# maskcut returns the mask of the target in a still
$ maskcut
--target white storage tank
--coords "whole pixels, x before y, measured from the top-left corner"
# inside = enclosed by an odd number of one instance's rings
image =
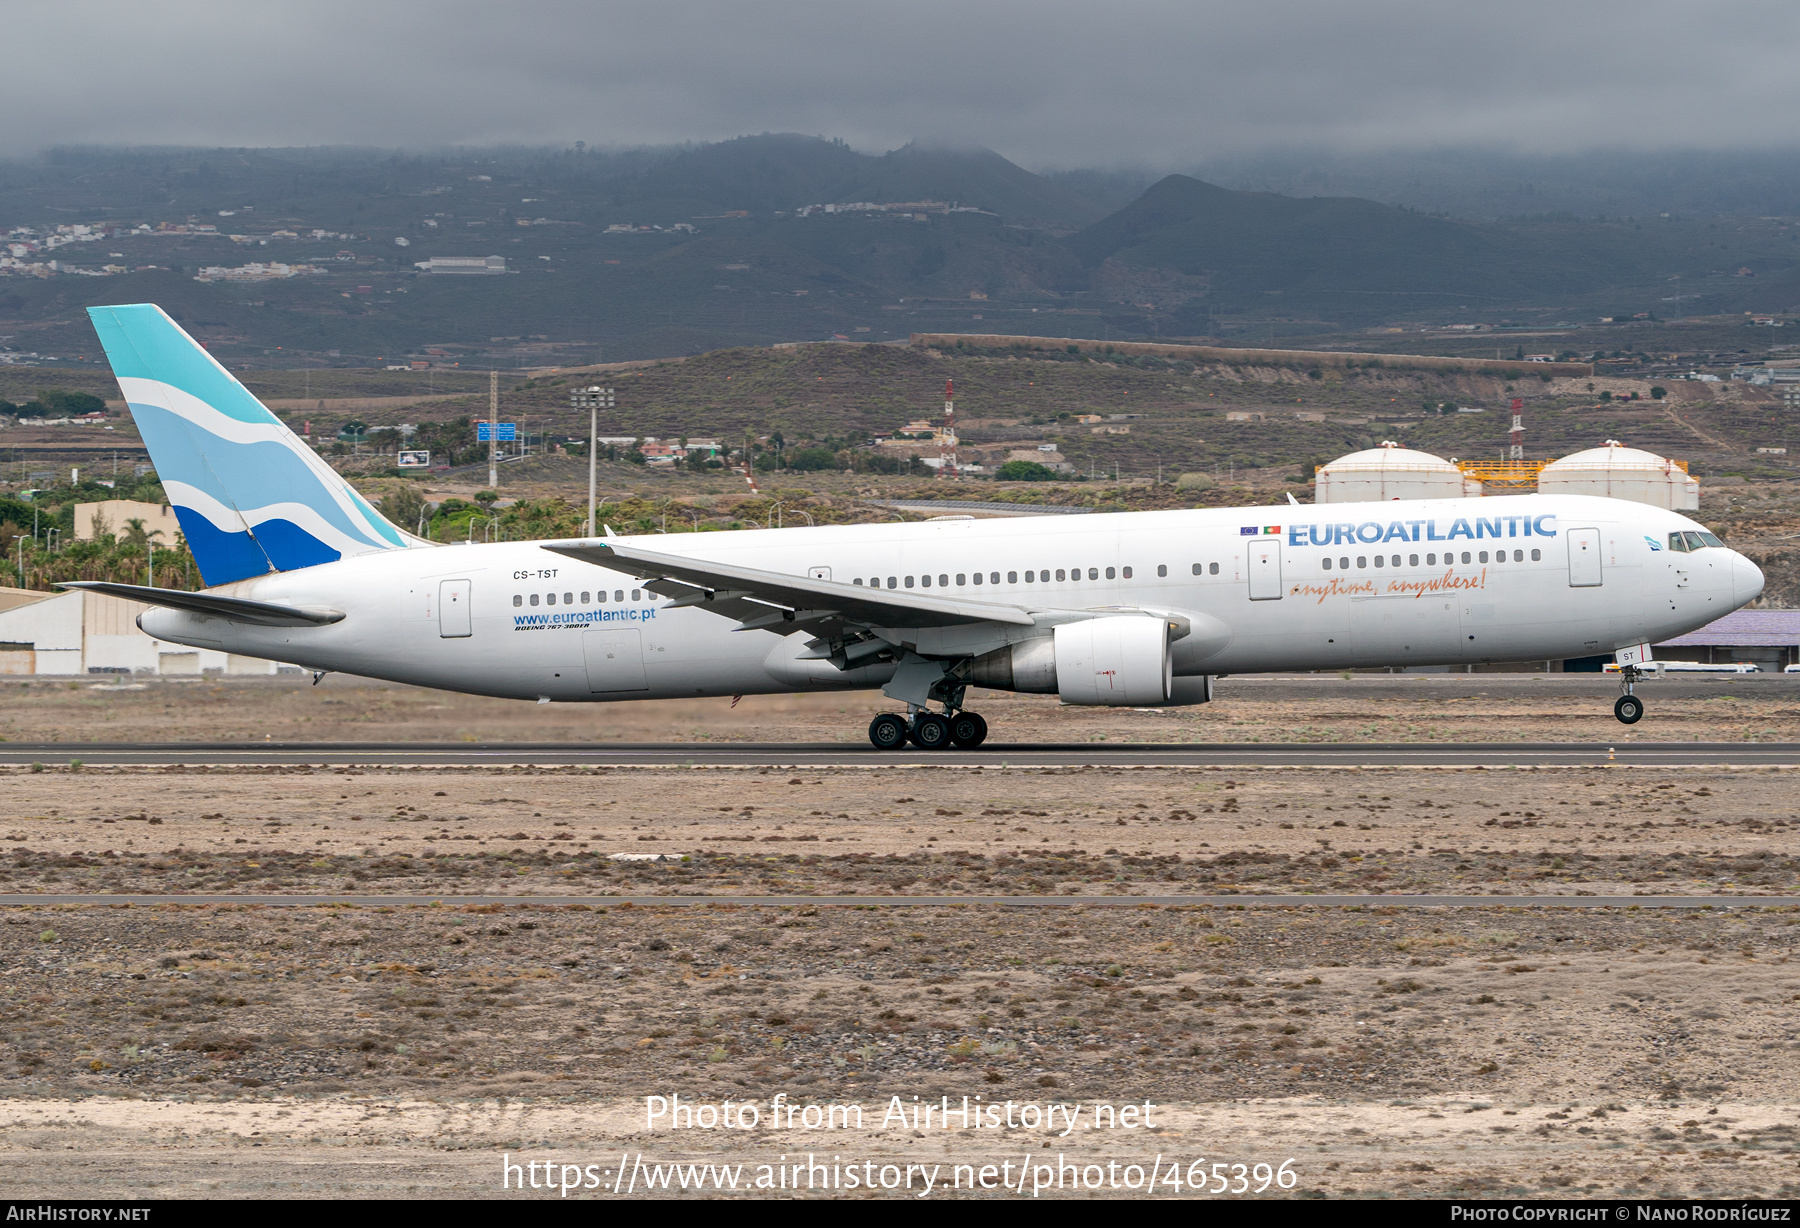
[[[1699,484],[1675,461],[1610,440],[1602,447],[1582,451],[1547,464],[1538,476],[1539,493],[1596,495],[1638,502],[1670,510],[1693,511],[1699,508]]]
[[[1314,500],[1317,504],[1480,496],[1483,488],[1477,480],[1466,478],[1453,462],[1424,452],[1403,448],[1393,441],[1384,441],[1379,447],[1342,456],[1317,469]]]

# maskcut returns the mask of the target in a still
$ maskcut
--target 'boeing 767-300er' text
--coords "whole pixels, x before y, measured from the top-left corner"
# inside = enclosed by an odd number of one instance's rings
[[[1235,673],[1528,661],[1617,653],[1626,679],[1615,713],[1629,724],[1644,711],[1631,686],[1650,643],[1697,629],[1759,596],[1761,570],[1688,517],[1633,502],[1550,495],[1096,515],[913,523],[486,544],[431,544],[390,523],[154,304],[90,308],[91,317],[206,585],[199,593],[99,582],[71,584],[149,603],[138,625],[159,640],[430,687],[538,701],[605,701],[877,687],[907,711],[880,714],[868,729],[876,748],[978,746],[987,724],[964,703],[975,688],[1058,694],[1068,704],[1149,707],[1207,702],[1214,677]]]

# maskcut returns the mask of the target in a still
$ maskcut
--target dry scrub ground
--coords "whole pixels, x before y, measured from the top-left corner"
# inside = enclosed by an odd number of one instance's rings
[[[0,678],[0,738],[14,742],[310,741],[847,742],[864,746],[870,717],[897,706],[873,692],[747,697],[734,707],[727,698],[602,704],[526,704],[330,675],[316,688],[306,676],[166,679],[112,681]],[[1800,740],[1800,678],[1778,675],[1671,677],[1642,684],[1648,714],[1639,726],[1623,727],[1611,715],[1617,682],[1598,674],[1417,674],[1405,675],[1231,677],[1219,683],[1217,702],[1192,708],[1129,710],[1065,707],[1052,697],[981,691],[970,700],[990,721],[994,745],[1022,742],[1343,742]]]
[[[1294,1196],[1788,1196],[1800,1186],[1800,1088],[1795,1087],[1798,911],[1753,900],[1797,891],[1789,771],[1764,768],[1491,770],[872,768],[852,769],[13,769],[0,772],[0,890],[11,892],[387,892],[443,896],[442,907],[54,906],[0,910],[0,1149],[16,1196],[500,1195],[501,1160],[591,1166],[609,1183],[623,1151],[650,1164],[697,1158],[756,1167],[811,1153],[857,1163],[942,1166],[938,1198],[957,1164],[1128,1163],[1293,1163]],[[425,719],[411,709],[466,701],[364,685],[303,691],[207,684],[132,693],[21,689],[8,720],[111,741],[127,717],[147,736],[217,737],[247,715],[338,699],[368,719],[317,736],[444,737],[460,712]],[[1154,1128],[1091,1131],[903,1129],[880,1120],[892,1097],[1042,1104],[1155,1103]],[[556,895],[665,894],[1060,894],[1070,908],[557,907]],[[1413,719],[1407,679],[1376,687],[1359,678],[1321,701],[1287,692],[1256,700],[1270,726],[1294,730],[1347,699],[1378,720]],[[1492,908],[1420,910],[1257,907],[1255,892],[1349,891],[1494,893]],[[1519,909],[1505,895],[1742,893],[1731,911]],[[758,1103],[765,1119],[749,1131],[646,1130],[643,1096]],[[758,739],[801,740],[847,701],[810,696],[753,712]],[[767,1121],[776,1095],[807,1105],[862,1104],[866,1128],[825,1133]],[[1572,718],[1589,697],[1476,678],[1493,701]],[[1236,891],[1242,908],[1119,907],[1098,897]],[[1043,709],[1033,719],[1094,721],[1112,739],[1160,717]],[[1781,685],[1727,700],[1693,689],[1675,703],[1781,705]],[[541,897],[523,907],[468,907],[450,896],[504,891]],[[568,719],[554,709],[509,708],[529,722]],[[660,864],[611,859],[646,850],[674,856]]]

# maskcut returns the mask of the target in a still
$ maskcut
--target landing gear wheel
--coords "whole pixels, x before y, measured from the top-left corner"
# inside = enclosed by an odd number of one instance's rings
[[[963,711],[950,718],[951,738],[958,747],[965,749],[973,749],[981,745],[987,735],[987,723],[978,713]]]
[[[951,724],[947,719],[934,713],[921,713],[914,721],[910,734],[912,742],[921,749],[928,750],[944,749],[951,745]]]
[[[1644,706],[1641,700],[1634,695],[1626,695],[1620,697],[1615,704],[1615,715],[1620,722],[1627,724],[1634,724],[1641,719],[1644,712]]]
[[[878,750],[893,750],[903,748],[908,740],[909,732],[906,720],[894,713],[885,713],[875,717],[871,722],[868,731],[869,741]]]

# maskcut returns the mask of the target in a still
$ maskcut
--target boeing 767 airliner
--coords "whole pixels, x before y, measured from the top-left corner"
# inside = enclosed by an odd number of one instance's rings
[[[978,688],[1057,694],[1067,704],[1148,707],[1208,702],[1214,677],[1235,673],[1527,661],[1616,653],[1626,669],[1616,716],[1634,723],[1644,710],[1632,687],[1646,644],[1692,631],[1757,598],[1765,579],[1753,563],[1686,516],[1627,501],[1550,495],[1096,515],[1082,518],[972,520],[490,544],[432,544],[388,522],[155,304],[90,308],[90,315],[207,587],[198,593],[101,582],[69,583],[151,604],[138,625],[156,639],[429,687],[537,701],[604,701],[878,687],[906,711],[879,714],[868,729],[876,748],[979,746],[987,723],[965,703]]]

